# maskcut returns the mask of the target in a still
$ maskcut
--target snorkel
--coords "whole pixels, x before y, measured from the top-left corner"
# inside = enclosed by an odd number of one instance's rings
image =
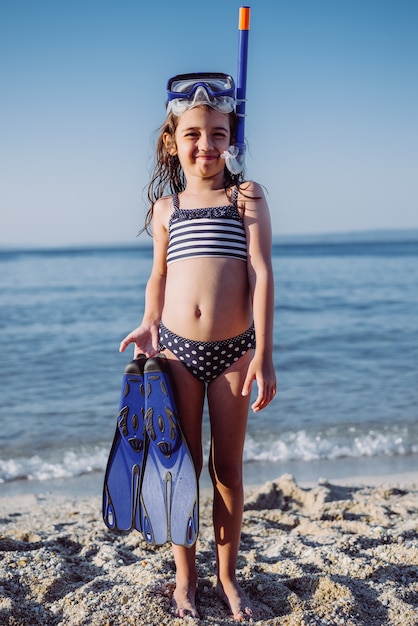
[[[225,160],[226,167],[233,175],[237,175],[243,171],[245,163],[245,153],[246,149],[245,142],[245,121],[246,99],[247,66],[248,54],[248,46],[250,22],[250,7],[246,6],[242,6],[239,10],[239,22],[238,26],[239,30],[238,55],[236,94],[236,111],[238,119],[236,133],[235,144],[221,155]]]

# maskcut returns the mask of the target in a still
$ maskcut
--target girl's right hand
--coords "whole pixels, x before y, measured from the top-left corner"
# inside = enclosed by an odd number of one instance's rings
[[[141,325],[126,336],[120,343],[119,351],[123,352],[131,343],[135,343],[134,359],[140,353],[144,354],[149,358],[155,356],[159,351],[159,328],[157,324],[149,327]]]

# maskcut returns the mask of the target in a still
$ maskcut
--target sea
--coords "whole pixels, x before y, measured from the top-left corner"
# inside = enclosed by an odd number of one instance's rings
[[[257,485],[286,473],[301,482],[344,477],[387,476],[418,471],[418,231],[275,238],[273,248],[275,287],[274,360],[279,390],[274,401],[259,414],[250,413],[244,455],[244,473],[246,485]],[[118,353],[119,341],[142,320],[144,292],[152,261],[152,244],[148,241],[126,246],[0,250],[0,495],[52,492],[101,493],[104,471],[116,425],[123,370],[133,352]],[[206,409],[202,436],[206,459],[211,435]],[[202,486],[210,486],[206,467],[201,478]]]

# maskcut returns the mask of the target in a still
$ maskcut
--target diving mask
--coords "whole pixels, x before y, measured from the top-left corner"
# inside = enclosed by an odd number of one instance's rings
[[[179,116],[187,110],[200,105],[206,105],[223,113],[229,113],[235,110],[236,103],[235,96],[235,85],[232,77],[226,74],[220,73],[190,73],[188,74],[181,74],[169,79],[167,86],[167,95],[168,99],[167,108],[167,112],[171,112],[175,115]]]

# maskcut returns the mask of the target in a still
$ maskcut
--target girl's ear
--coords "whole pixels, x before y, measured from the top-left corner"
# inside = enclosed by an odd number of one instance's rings
[[[177,150],[174,139],[173,138],[171,134],[167,132],[166,131],[163,135],[163,141],[168,153],[172,156],[174,156],[177,154]]]

